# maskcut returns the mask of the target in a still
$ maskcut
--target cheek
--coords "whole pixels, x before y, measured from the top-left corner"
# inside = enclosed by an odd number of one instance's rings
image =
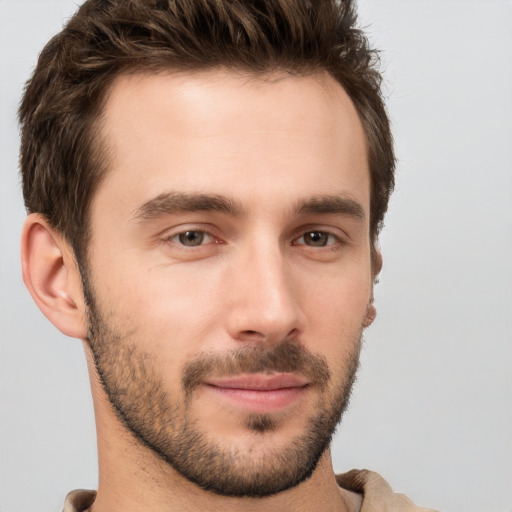
[[[307,317],[305,339],[313,343],[312,349],[322,353],[330,360],[344,360],[358,346],[362,331],[362,327],[371,295],[372,287],[370,274],[364,272],[354,273],[348,279],[341,276],[323,282],[313,293],[309,293],[303,307]]]
[[[312,275],[311,279],[302,281],[302,294],[305,299],[304,306],[306,310],[310,310],[314,318],[319,318],[323,323],[348,327],[355,323],[359,328],[371,296],[373,286],[370,265],[363,267],[347,268],[340,271],[334,271],[320,275]]]
[[[131,326],[133,331],[137,331],[140,344],[145,346],[148,351],[157,351],[164,360],[174,360],[198,352],[198,343],[204,342],[204,337],[214,329],[220,305],[220,295],[216,277],[210,272],[203,272],[198,269],[184,269],[178,265],[143,268],[137,265],[137,270],[130,273],[124,268],[122,273],[117,269],[97,281],[102,283],[100,295],[106,311],[111,311],[113,321],[124,330]]]

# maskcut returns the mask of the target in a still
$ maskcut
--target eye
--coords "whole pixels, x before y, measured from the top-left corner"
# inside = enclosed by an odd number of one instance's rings
[[[175,242],[187,247],[195,247],[210,243],[213,241],[213,237],[208,233],[204,231],[196,230],[190,230],[183,232],[179,233],[170,238],[171,241]]]
[[[313,247],[323,247],[332,245],[338,243],[338,238],[331,233],[326,232],[322,231],[310,231],[305,233],[299,238],[294,242],[298,245],[305,245]]]

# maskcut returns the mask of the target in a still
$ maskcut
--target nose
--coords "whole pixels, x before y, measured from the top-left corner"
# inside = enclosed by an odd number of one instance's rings
[[[304,326],[304,316],[301,306],[300,284],[295,278],[282,249],[276,244],[269,244],[265,247],[254,248],[241,254],[233,265],[229,280],[229,292],[226,317],[227,329],[232,338],[241,342],[252,342],[260,344],[276,344],[284,340],[292,340],[298,337]]]

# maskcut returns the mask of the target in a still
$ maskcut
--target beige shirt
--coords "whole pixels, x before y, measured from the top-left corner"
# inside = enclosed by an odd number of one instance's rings
[[[366,470],[353,470],[343,474],[337,475],[337,482],[341,487],[363,495],[362,507],[360,512],[437,512],[432,509],[422,508],[413,504],[411,500],[402,494],[394,493],[388,483],[379,474]],[[65,501],[63,512],[85,512],[93,503],[96,495],[96,491],[80,490],[75,490],[68,494]]]
[[[377,473],[367,470],[353,470],[336,476],[338,484],[343,488],[363,495],[362,507],[359,512],[437,512],[433,509],[425,508],[417,506],[407,497],[402,494],[394,493],[388,483]]]

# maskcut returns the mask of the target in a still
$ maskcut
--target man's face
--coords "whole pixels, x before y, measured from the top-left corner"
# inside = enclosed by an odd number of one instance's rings
[[[86,294],[89,302],[89,341],[105,391],[127,429],[180,473],[203,488],[225,495],[264,496],[289,488],[310,476],[326,447],[347,402],[358,362],[361,335],[372,291],[369,210],[370,184],[363,131],[355,110],[342,88],[327,76],[296,77],[280,74],[263,79],[222,71],[199,74],[131,75],[117,79],[107,102],[102,129],[110,159],[108,171],[92,202]]]

